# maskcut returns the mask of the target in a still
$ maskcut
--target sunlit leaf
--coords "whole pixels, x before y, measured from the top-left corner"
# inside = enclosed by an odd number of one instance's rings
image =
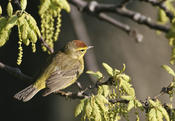
[[[172,70],[174,69],[172,69],[167,65],[162,65],[162,69],[163,68],[170,74],[175,77],[175,72]]]
[[[156,110],[156,116],[158,121],[163,121],[163,117],[162,113],[158,110]]]
[[[90,74],[97,78],[97,79],[101,79],[103,76],[103,74],[102,73],[98,71],[96,72],[90,71],[86,71],[87,74]]]
[[[92,112],[92,108],[90,102],[91,101],[88,101],[85,107],[85,113],[88,119],[92,118],[91,117]]]
[[[77,106],[75,110],[75,114],[74,114],[76,118],[81,112],[82,112],[85,104],[85,99],[81,100],[79,104]]]
[[[123,69],[122,67],[121,73],[123,73],[126,69],[126,65],[124,63],[123,65]]]
[[[0,17],[2,13],[2,8],[0,4]]]
[[[20,5],[22,10],[24,11],[26,8],[27,4],[27,0],[20,0]]]
[[[95,121],[102,121],[102,119],[100,109],[98,105],[97,105],[94,97],[92,98],[91,99],[92,103],[91,101],[92,109],[93,107],[92,113],[94,120]]]
[[[108,111],[108,107],[105,105],[108,104],[108,100],[102,95],[98,95],[96,96],[95,97],[96,101],[99,106],[104,112]]]
[[[158,110],[162,113],[163,117],[165,117],[166,121],[170,121],[169,115],[168,114],[164,107],[160,106],[158,106]]]
[[[127,75],[123,73],[118,75],[120,76],[119,77],[123,78],[124,80],[128,82],[131,81],[131,78]]]
[[[69,4],[67,0],[58,0],[62,9],[64,9],[68,12],[70,12],[70,8],[71,9]]]
[[[98,89],[98,94],[104,95],[106,97],[110,94],[111,88],[110,90],[110,86],[106,85],[101,85],[103,86],[99,86]]]
[[[11,2],[9,2],[7,6],[7,12],[8,16],[12,16],[13,12],[13,8]]]
[[[148,120],[151,121],[157,121],[156,112],[157,111],[153,108],[149,111],[148,116]]]
[[[133,100],[133,96],[128,95],[130,96],[123,96],[125,95],[121,96],[122,99],[130,101],[131,100]]]
[[[102,63],[103,66],[107,72],[110,76],[113,76],[113,70],[108,64],[104,63]]]
[[[119,86],[123,88],[127,93],[129,95],[134,97],[135,95],[135,91],[131,84],[124,80],[120,78],[120,85]]]
[[[143,107],[142,103],[139,101],[135,99],[135,105],[138,107]]]
[[[128,104],[128,106],[127,110],[130,111],[134,106],[134,100],[130,100]]]

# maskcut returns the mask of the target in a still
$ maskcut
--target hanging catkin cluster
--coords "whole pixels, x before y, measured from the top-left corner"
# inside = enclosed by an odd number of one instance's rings
[[[40,39],[41,36],[39,28],[38,29],[37,24],[35,20],[31,15],[27,13],[23,13],[18,19],[18,25],[19,35],[19,39],[21,39],[23,43],[27,46],[31,43],[32,45],[32,49],[34,53],[36,49],[34,48],[33,47],[33,43],[34,45],[37,41],[37,35]]]
[[[35,20],[30,14],[25,11],[27,4],[27,0],[20,0],[20,2],[21,10],[17,10],[16,12],[13,12],[13,7],[11,3],[11,0],[9,0],[8,4],[7,5],[7,12],[8,16],[0,16],[0,43],[0,47],[4,45],[8,39],[12,28],[16,25],[18,28],[18,38],[19,36],[18,45],[19,45],[18,49],[19,51],[17,60],[17,64],[20,65],[22,61],[23,51],[22,44],[26,45],[27,47],[31,42],[32,49],[34,53],[36,51],[36,47],[35,43],[36,43],[38,38],[37,37],[41,38],[40,30],[39,29]],[[0,6],[0,15],[2,14],[2,9]]]
[[[41,17],[41,33],[44,40],[46,42],[50,48],[53,48],[54,43],[58,38],[60,32],[61,22],[61,10],[64,9],[68,12],[70,11],[70,7],[66,0],[41,0],[41,4],[40,8],[39,13]],[[42,50],[47,51],[47,48],[44,46],[41,47],[44,49]]]
[[[64,9],[68,12],[70,11],[70,7],[67,1],[65,0],[41,0],[41,3],[39,13],[41,17],[41,33],[34,18],[28,13],[25,11],[27,6],[27,0],[19,0],[20,7],[21,9],[14,12],[11,0],[9,0],[7,6],[7,16],[2,16],[2,9],[0,5],[0,47],[4,45],[7,41],[9,38],[11,31],[11,29],[15,26],[19,27],[18,28],[18,33],[19,37],[18,44],[19,45],[18,49],[19,51],[17,60],[17,64],[20,65],[22,61],[23,53],[23,47],[22,49],[23,43],[26,47],[27,46],[31,44],[32,48],[32,51],[35,52],[36,50],[36,43],[38,39],[43,39],[47,43],[49,47],[53,49],[53,44],[57,39],[59,35],[61,23],[61,10]],[[47,49],[46,49],[43,44],[43,50],[47,51]]]

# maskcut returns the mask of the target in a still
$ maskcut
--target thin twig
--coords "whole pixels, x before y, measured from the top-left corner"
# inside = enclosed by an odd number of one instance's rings
[[[72,91],[67,92],[59,90],[53,94],[61,96],[66,97],[72,99],[79,99],[90,98],[92,94],[91,95],[91,90],[98,89],[99,86],[104,85],[111,85],[113,80],[112,78],[108,78],[108,80],[104,82],[100,82],[98,81],[93,85],[94,86],[90,85],[84,89],[83,90],[81,86],[79,87],[81,87],[79,91],[75,92],[70,92]],[[2,63],[1,61],[0,64],[0,69],[1,69],[18,78],[22,80],[32,80],[32,78],[31,77],[24,74],[17,68],[11,67]],[[129,102],[128,100],[118,99],[108,99],[109,102],[113,104],[117,103],[121,103],[128,104]],[[161,91],[160,94],[159,94],[153,98],[151,99],[156,99],[166,93],[166,91],[171,90],[171,87],[169,86],[165,89],[164,87],[165,92]],[[142,102],[143,106],[146,112],[147,110],[149,106],[148,107],[149,103],[148,105],[148,99],[147,99],[143,101],[141,99],[140,102]]]
[[[47,49],[50,53],[54,53],[54,49],[49,47],[49,45],[45,42],[43,38],[41,37],[40,39],[42,43]]]
[[[113,104],[117,103],[121,103],[128,104],[130,102],[127,100],[120,100],[112,99],[108,99],[109,102]]]
[[[158,30],[166,33],[168,32],[170,28],[166,26],[158,24],[152,21],[150,17],[147,17],[142,14],[141,13],[130,10],[125,7],[121,7],[120,5],[118,6],[114,4],[101,4],[95,1],[88,2],[81,0],[69,0],[70,3],[74,5],[81,10],[81,11],[86,13],[92,16],[99,16],[100,13],[111,13],[120,15],[128,18],[139,24],[142,24],[147,26],[152,29]]]
[[[60,96],[67,97],[73,99],[82,99],[90,97],[86,95],[85,95],[83,91],[79,91],[74,93],[72,92],[56,91],[58,92],[53,93]]]
[[[132,36],[136,39],[137,42],[141,42],[143,39],[143,35],[137,32],[135,32],[137,31],[133,29],[132,30],[130,26],[119,21],[118,21],[115,19],[111,17],[104,13],[100,13],[98,16],[98,18],[104,21],[106,21],[106,22],[111,24],[119,28],[120,29],[121,29],[127,33],[128,34]]]
[[[174,16],[172,12],[169,11],[167,7],[166,7],[164,3],[167,1],[165,0],[160,1],[158,0],[139,0],[141,1],[149,3],[153,5],[153,6],[157,6],[158,7],[165,11],[165,12],[167,16],[168,18],[169,16],[170,21],[172,21]]]

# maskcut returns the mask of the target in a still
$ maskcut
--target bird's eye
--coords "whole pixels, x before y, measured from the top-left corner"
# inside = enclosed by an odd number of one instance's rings
[[[79,51],[83,52],[86,50],[83,49]]]

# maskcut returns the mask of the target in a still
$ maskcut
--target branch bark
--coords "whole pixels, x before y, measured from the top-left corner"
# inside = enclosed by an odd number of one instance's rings
[[[69,0],[69,2],[75,6],[81,11],[87,13],[89,15],[97,17],[102,13],[110,13],[117,14],[121,16],[126,17],[139,24],[143,24],[152,29],[158,30],[166,33],[168,32],[170,28],[166,26],[158,24],[152,21],[150,17],[147,17],[142,14],[138,12],[133,11],[128,9],[127,8],[120,5],[110,4],[102,4],[95,1],[88,2],[81,0]],[[114,23],[111,20],[107,20],[111,23]],[[114,25],[116,24],[112,24]]]
[[[19,68],[12,67],[4,64],[1,62],[0,63],[0,69],[4,70],[5,71],[11,75],[16,77],[22,80],[30,80],[31,82],[32,78],[30,76],[23,74]]]
[[[167,1],[165,0],[160,1],[156,0],[139,0],[141,1],[149,3],[153,5],[154,6],[156,6],[164,10],[167,16],[168,18],[169,16],[170,22],[172,21],[174,16],[172,12],[169,11],[167,7],[166,7],[164,3]]]

